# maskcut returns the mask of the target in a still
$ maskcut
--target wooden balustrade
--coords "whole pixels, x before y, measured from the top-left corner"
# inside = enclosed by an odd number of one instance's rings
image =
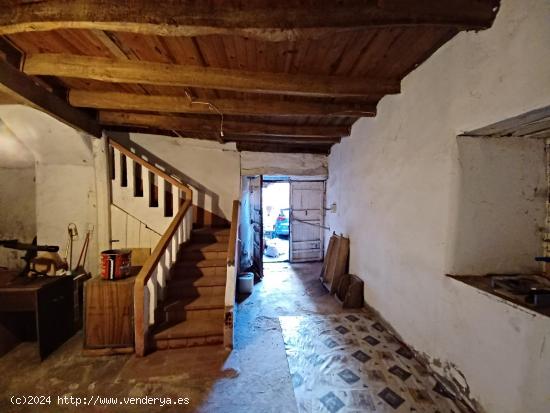
[[[234,307],[236,292],[237,277],[239,268],[239,253],[240,249],[238,245],[240,241],[238,237],[240,222],[240,201],[234,199],[233,204],[231,226],[230,230],[227,259],[227,268],[224,311],[224,345],[226,349],[233,349],[234,314]]]
[[[178,252],[181,245],[190,239],[193,221],[192,196],[192,190],[186,185],[157,167],[150,164],[139,156],[111,139],[109,143],[115,153],[111,157],[113,164],[111,171],[115,187],[128,187],[132,197],[145,198],[144,204],[147,208],[151,207],[156,208],[164,216],[174,216],[137,276],[134,287],[134,318],[135,350],[138,357],[146,354],[149,329],[155,322],[155,310],[159,301],[163,299],[166,285],[172,264],[176,261]],[[141,173],[137,177],[135,164],[141,165]],[[157,194],[152,193],[155,186]],[[141,192],[135,189],[141,187]]]
[[[172,265],[176,262],[180,246],[190,239],[193,221],[192,192],[189,187],[157,167],[150,164],[139,156],[116,142],[110,141],[113,153],[111,157],[113,164],[111,170],[114,190],[120,190],[120,197],[142,198],[142,208],[153,208],[164,217],[173,217],[151,254],[139,272],[134,285],[134,319],[135,351],[137,356],[144,356],[148,350],[149,331],[155,323],[155,311],[159,302],[163,300]],[[237,199],[233,204],[232,216],[227,257],[227,267],[225,297],[224,346],[230,350],[233,346],[234,312],[239,256],[238,240],[240,203]]]
[[[135,332],[135,347],[136,355],[141,356],[145,355],[147,348],[148,333],[150,328],[155,322],[155,311],[158,302],[164,298],[163,294],[172,264],[176,261],[180,245],[188,241],[191,234],[193,216],[192,211],[192,201],[188,197],[180,207],[178,212],[151,255],[147,260],[137,276],[134,288]]]

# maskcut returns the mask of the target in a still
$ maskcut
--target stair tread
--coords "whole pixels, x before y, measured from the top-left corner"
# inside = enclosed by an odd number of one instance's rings
[[[201,228],[193,229],[192,232],[194,234],[212,234],[225,235],[225,234],[229,235],[230,229],[228,228],[207,227],[206,227]]]
[[[187,246],[182,249],[182,253],[191,252],[227,252],[228,248],[227,243],[219,242],[213,243],[193,243]]]
[[[204,275],[200,277],[187,276],[184,274],[180,276],[174,275],[168,282],[168,288],[177,288],[177,285],[192,286],[196,287],[215,286],[225,286],[226,282],[226,276],[214,275],[208,276]]]
[[[223,295],[206,295],[202,296],[192,297],[187,297],[176,299],[166,303],[164,307],[166,309],[171,306],[183,306],[186,311],[198,310],[207,309],[215,309],[224,308],[225,296]]]
[[[212,267],[223,267],[227,266],[227,258],[219,258],[213,259],[215,258],[208,259],[200,258],[198,259],[185,259],[177,261],[176,266],[181,267],[193,267],[197,268]]]
[[[163,327],[160,325],[158,330],[154,335],[154,339],[173,339],[193,337],[201,337],[223,335],[223,319],[214,318],[210,319],[196,320],[186,320],[173,325]]]

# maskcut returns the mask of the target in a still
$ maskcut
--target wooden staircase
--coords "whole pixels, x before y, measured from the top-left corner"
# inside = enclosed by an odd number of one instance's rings
[[[224,224],[228,223],[230,228],[208,227],[192,230],[196,225],[193,210],[193,189],[176,176],[170,175],[138,154],[136,148],[128,147],[109,139],[108,148],[110,163],[112,212],[121,211],[118,216],[113,215],[111,239],[118,240],[117,247],[130,248],[152,248],[151,254],[145,261],[136,278],[134,286],[134,348],[137,356],[142,357],[154,349],[163,349],[222,343],[229,351],[233,345],[234,310],[238,267],[240,201],[233,200],[231,220],[220,219]],[[124,226],[119,224],[135,221],[136,225]]]
[[[170,275],[165,288],[165,299],[157,308],[155,318],[158,322],[151,333],[151,348],[156,349],[164,349],[177,348],[224,343],[224,316],[227,270],[227,260],[229,236],[230,229],[206,227],[193,230],[190,241],[180,248],[176,261],[171,268]]]

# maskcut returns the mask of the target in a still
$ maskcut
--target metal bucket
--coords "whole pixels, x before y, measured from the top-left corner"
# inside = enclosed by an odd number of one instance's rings
[[[131,274],[131,250],[125,249],[121,249],[119,250],[106,250],[101,253],[101,275],[103,279],[110,280],[115,280],[127,277]]]

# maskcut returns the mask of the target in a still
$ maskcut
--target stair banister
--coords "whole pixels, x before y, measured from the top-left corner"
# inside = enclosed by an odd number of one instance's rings
[[[127,157],[138,163],[148,170],[152,172],[156,175],[160,177],[185,193],[188,192],[191,194],[191,189],[186,185],[156,166],[149,163],[133,152],[127,149],[123,146],[117,142],[111,139],[109,141],[109,145],[116,149]],[[159,191],[160,194],[160,188]]]
[[[234,199],[233,203],[231,225],[229,239],[227,258],[227,268],[224,310],[224,347],[229,350],[233,348],[234,310],[236,291],[237,276],[239,264],[239,241],[238,236],[240,221],[240,201]]]
[[[191,188],[168,174],[156,166],[149,163],[117,142],[110,140],[109,144],[120,153],[126,156],[126,161],[131,160],[141,165],[145,171],[151,171],[158,179],[158,193],[159,207],[164,206],[164,189],[160,182],[169,182],[172,186],[172,204],[174,217],[161,237],[155,248],[142,267],[136,278],[134,286],[134,327],[135,351],[137,356],[144,356],[147,351],[147,347],[149,331],[155,322],[155,311],[158,301],[163,299],[164,288],[172,265],[176,260],[179,246],[190,239],[193,218],[192,197],[192,192]],[[133,167],[127,167],[128,185],[133,185]],[[115,170],[116,181],[119,179],[120,171]],[[181,195],[184,195],[184,202],[180,205]],[[143,178],[147,173],[142,173]],[[144,193],[149,190],[144,188]],[[114,163],[117,167],[119,162]]]
[[[135,350],[137,357],[146,355],[149,329],[154,323],[154,312],[160,293],[157,287],[165,285],[165,278],[168,274],[170,266],[176,261],[177,248],[172,246],[177,246],[189,239],[192,219],[192,202],[191,198],[186,198],[172,222],[161,238],[151,255],[144,264],[136,279],[134,288],[135,330]],[[162,275],[162,279],[156,278]]]

